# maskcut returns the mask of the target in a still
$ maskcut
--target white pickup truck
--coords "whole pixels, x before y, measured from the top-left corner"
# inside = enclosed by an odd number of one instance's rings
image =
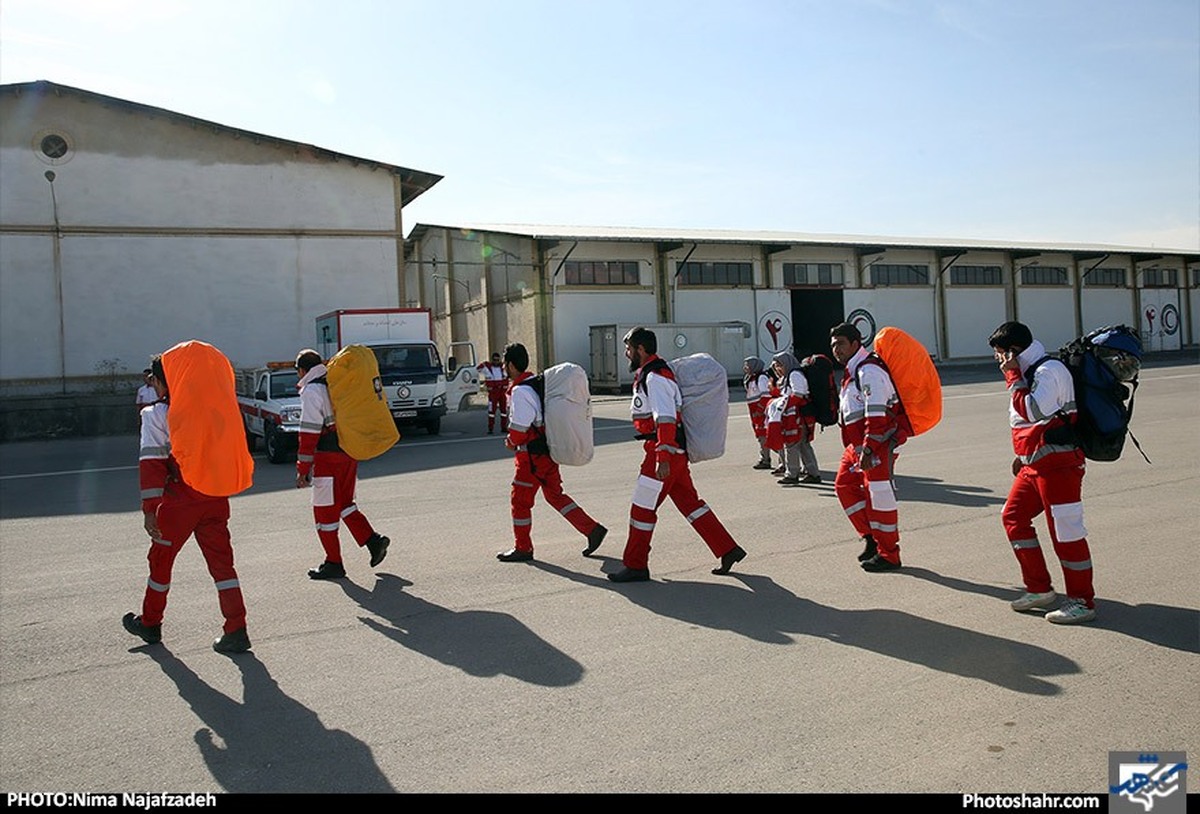
[[[261,437],[268,460],[273,464],[288,462],[297,450],[301,406],[297,388],[298,374],[292,362],[271,362],[264,367],[238,373],[238,400],[244,423],[248,447],[252,453]]]

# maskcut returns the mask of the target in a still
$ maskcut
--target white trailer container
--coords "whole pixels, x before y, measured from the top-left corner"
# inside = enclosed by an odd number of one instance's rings
[[[384,309],[342,309],[319,316],[316,320],[317,349],[326,360],[347,344],[359,344],[371,347],[378,360],[382,382],[392,415],[400,425],[417,425],[436,435],[440,430],[441,417],[464,408],[479,386],[473,344],[469,342],[452,343],[447,349],[445,366],[432,339],[431,310],[420,308],[388,308]]]
[[[701,352],[710,354],[725,368],[731,380],[741,380],[744,359],[753,352],[750,323],[738,321],[712,323],[643,324],[655,333],[658,341],[658,355],[667,360]],[[633,378],[625,352],[623,338],[629,330],[638,326],[633,324],[590,325],[590,382],[593,390],[619,390],[633,385]]]

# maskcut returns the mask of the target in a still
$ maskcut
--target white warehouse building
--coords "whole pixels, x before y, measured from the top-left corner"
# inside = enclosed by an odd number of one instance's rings
[[[334,309],[391,306],[402,300],[403,207],[440,180],[439,176],[221,125],[182,114],[48,82],[0,85],[0,395],[83,392],[121,371],[138,375],[151,354],[191,337],[213,342],[240,368],[293,357],[298,348],[315,344],[314,317]]]
[[[441,342],[470,340],[496,351],[509,341],[525,342],[541,367],[568,360],[584,365],[595,378],[592,326],[642,324],[744,323],[746,354],[768,358],[783,349],[801,356],[828,349],[829,328],[843,320],[857,323],[869,339],[877,327],[894,324],[919,338],[938,361],[977,359],[990,356],[987,338],[992,329],[1010,318],[1026,322],[1048,347],[1056,347],[1091,329],[1121,322],[1139,328],[1148,352],[1177,350],[1197,344],[1196,316],[1200,314],[1200,252],[1143,247],[741,231],[503,225],[415,225],[406,242],[405,304],[432,308]],[[687,353],[685,332],[676,332],[674,353]]]

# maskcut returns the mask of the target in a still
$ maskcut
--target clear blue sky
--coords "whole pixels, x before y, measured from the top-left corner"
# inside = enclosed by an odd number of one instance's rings
[[[0,82],[50,80],[269,134],[446,176],[405,212],[406,224],[474,222],[741,229],[1112,243],[1200,249],[1200,3],[1195,0],[640,0],[325,0],[188,0],[4,0],[0,5]]]

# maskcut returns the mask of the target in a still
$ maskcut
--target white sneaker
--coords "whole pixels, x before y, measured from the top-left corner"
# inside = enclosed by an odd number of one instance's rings
[[[1043,593],[1027,592],[1010,603],[1011,608],[1015,611],[1020,612],[1024,612],[1037,609],[1044,609],[1050,607],[1057,599],[1057,594],[1053,591]]]
[[[1077,624],[1091,621],[1096,618],[1096,612],[1094,608],[1089,608],[1081,599],[1068,598],[1061,607],[1046,614],[1045,619],[1051,623],[1062,624]]]

